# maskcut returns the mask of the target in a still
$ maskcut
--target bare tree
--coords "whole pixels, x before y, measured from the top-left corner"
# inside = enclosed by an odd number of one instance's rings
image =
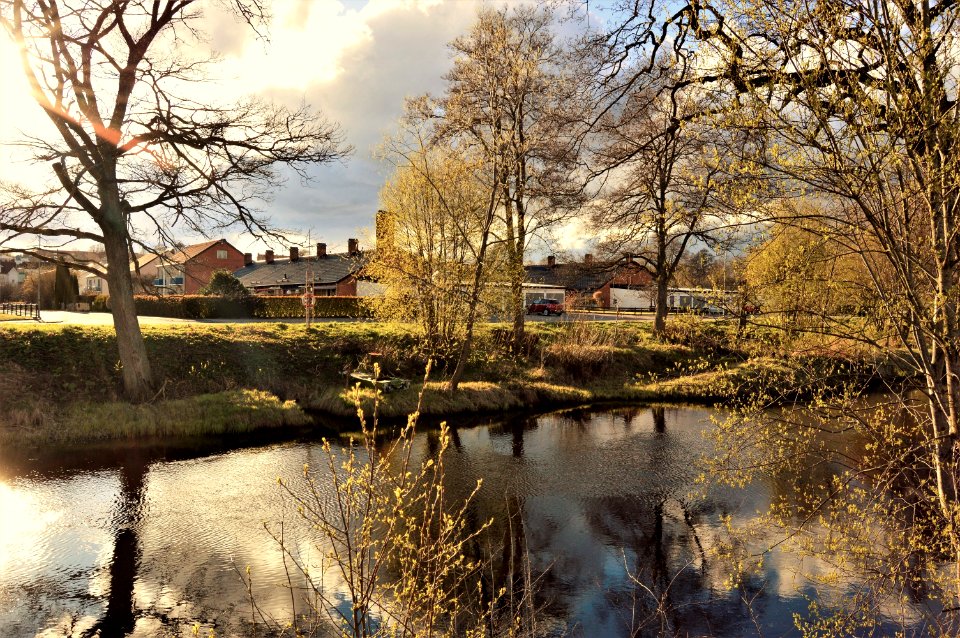
[[[500,229],[508,257],[514,342],[522,338],[525,313],[522,285],[525,277],[524,258],[531,237],[564,218],[581,203],[585,185],[580,166],[580,149],[584,128],[585,90],[589,83],[578,80],[577,67],[553,32],[554,18],[549,10],[524,5],[508,9],[482,9],[470,33],[451,42],[455,65],[447,77],[448,87],[436,110],[444,120],[443,135],[455,137],[478,149],[488,164],[497,164],[500,189]]]
[[[653,331],[660,335],[666,326],[668,288],[689,249],[697,243],[711,245],[719,243],[734,226],[738,203],[733,194],[739,178],[732,176],[725,138],[706,117],[712,109],[700,92],[688,82],[695,70],[690,56],[667,58],[651,66],[626,94],[613,92],[613,104],[604,105],[597,129],[601,145],[595,154],[598,172],[603,173],[608,184],[595,205],[592,223],[606,250],[616,253],[626,251],[639,259],[656,284],[656,308]]]
[[[913,538],[913,549],[928,555],[950,555],[953,566],[952,598],[943,605],[954,608],[960,598],[960,331],[960,123],[956,79],[960,66],[957,48],[959,5],[952,0],[898,0],[876,3],[848,3],[825,0],[784,4],[771,0],[694,2],[671,5],[666,21],[660,18],[667,6],[641,0],[624,3],[627,17],[608,41],[624,61],[638,49],[655,50],[675,44],[675,29],[691,34],[694,47],[712,59],[692,81],[727,98],[730,127],[757,131],[767,139],[767,150],[757,164],[773,178],[797,185],[797,194],[817,194],[832,201],[817,214],[817,222],[845,250],[859,256],[876,296],[875,311],[888,318],[875,335],[852,335],[872,343],[878,352],[888,351],[894,342],[904,354],[924,399],[926,418],[915,413],[909,394],[897,395],[899,408],[916,417],[906,429],[910,448],[891,462],[899,481],[911,484],[914,511],[932,515],[925,523],[938,534],[936,550]],[[889,419],[856,419],[847,405],[842,413],[873,437],[889,429]],[[888,435],[879,449],[895,448]]]
[[[337,128],[305,105],[293,110],[253,99],[221,106],[190,96],[190,89],[207,80],[205,61],[184,54],[199,37],[199,3],[194,0],[0,0],[0,24],[20,47],[22,66],[36,101],[54,125],[57,134],[46,137],[25,136],[36,162],[49,162],[54,180],[48,188],[33,189],[7,184],[0,205],[0,228],[6,243],[25,235],[103,243],[109,286],[125,391],[132,400],[149,397],[151,372],[135,311],[130,263],[135,247],[146,247],[142,232],[167,239],[175,224],[200,233],[238,223],[255,234],[269,230],[256,208],[267,189],[278,184],[277,166],[287,166],[305,179],[307,167],[342,157],[345,153]],[[226,4],[255,30],[267,23],[261,0],[235,0]]]

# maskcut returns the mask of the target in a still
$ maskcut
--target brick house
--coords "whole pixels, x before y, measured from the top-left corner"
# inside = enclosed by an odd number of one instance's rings
[[[377,284],[363,278],[361,273],[370,255],[360,250],[358,240],[351,238],[348,242],[348,250],[344,253],[328,253],[324,243],[318,243],[314,255],[301,255],[298,247],[289,247],[289,258],[276,258],[273,250],[267,250],[260,260],[254,261],[252,254],[246,254],[244,266],[233,273],[255,295],[302,295],[307,284],[307,277],[311,279],[313,293],[318,296],[376,296],[382,293],[382,288]]]
[[[210,280],[214,273],[221,270],[231,272],[241,269],[244,265],[244,254],[224,239],[219,239],[176,248],[140,261],[139,266],[140,274],[151,282],[160,295],[197,294]]]
[[[647,295],[652,285],[652,279],[648,272],[630,256],[618,261],[596,261],[588,253],[582,262],[566,263],[557,263],[555,257],[548,256],[545,264],[525,265],[526,283],[555,286],[561,286],[566,290],[567,303],[573,306],[594,306],[602,308],[611,308],[617,305],[627,307],[620,300],[627,296]]]

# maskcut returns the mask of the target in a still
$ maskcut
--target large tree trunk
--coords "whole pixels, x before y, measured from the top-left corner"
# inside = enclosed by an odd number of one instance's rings
[[[117,339],[125,397],[132,401],[139,402],[149,399],[151,395],[152,379],[151,371],[135,308],[133,287],[125,229],[125,225],[120,229],[115,228],[116,224],[112,225],[104,224],[102,228],[108,267],[107,277],[109,286],[111,307]]]
[[[668,297],[668,282],[666,277],[661,276],[657,278],[656,287],[656,300],[654,321],[653,328],[654,335],[661,336],[665,329],[665,323],[668,311],[667,299]]]

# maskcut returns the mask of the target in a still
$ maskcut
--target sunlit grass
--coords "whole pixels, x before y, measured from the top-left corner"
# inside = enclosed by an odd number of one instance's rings
[[[205,394],[187,398],[137,405],[121,402],[83,402],[70,404],[61,415],[55,415],[53,423],[47,423],[42,427],[33,427],[31,422],[24,423],[18,428],[0,428],[0,439],[13,438],[20,440],[41,439],[45,441],[63,442],[173,437],[246,432],[261,428],[305,425],[311,421],[295,402],[282,400],[267,392],[256,390],[232,390],[213,394]]]
[[[236,388],[257,388],[267,397],[285,396],[303,408],[351,418],[355,411],[349,372],[368,369],[375,359],[386,375],[410,380],[409,389],[386,395],[380,408],[383,416],[404,416],[415,409],[428,355],[422,351],[414,326],[399,323],[329,322],[307,328],[302,324],[269,323],[145,325],[143,332],[156,384],[167,403],[133,407],[122,401],[116,340],[112,327],[8,323],[0,328],[0,427],[40,440],[42,431],[52,438],[87,439],[240,431],[262,423],[267,427],[296,422],[293,402],[286,409],[257,410],[236,400]],[[434,360],[434,371],[424,389],[423,413],[437,415],[553,407],[601,401],[671,401],[710,404],[769,386],[776,390],[803,385],[804,370],[828,370],[830,361],[871,361],[869,353],[799,341],[799,349],[771,329],[752,328],[740,335],[734,324],[683,317],[670,321],[665,339],[655,338],[646,322],[536,322],[527,326],[527,344],[520,353],[508,348],[509,327],[503,324],[480,325],[473,354],[458,393],[447,392],[444,382],[452,363]],[[362,400],[369,404],[372,392],[363,390]]]

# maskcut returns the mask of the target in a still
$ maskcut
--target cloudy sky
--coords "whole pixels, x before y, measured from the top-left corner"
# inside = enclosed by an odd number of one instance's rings
[[[344,248],[348,237],[368,237],[370,233],[386,168],[374,159],[373,152],[400,115],[404,97],[443,90],[443,76],[451,64],[446,44],[470,27],[480,0],[275,0],[268,42],[260,39],[231,16],[209,7],[204,19],[211,47],[223,57],[213,70],[218,82],[208,84],[204,89],[219,96],[248,93],[262,95],[294,107],[305,101],[339,124],[356,152],[343,164],[324,165],[311,171],[313,182],[304,186],[295,176],[277,191],[266,209],[276,227],[309,233],[311,242],[325,241],[333,251]],[[29,100],[13,59],[14,53],[8,41],[2,41],[0,47],[0,141],[4,145],[0,177],[20,177],[29,168],[10,160],[10,144],[22,130],[44,130],[49,126],[39,108]],[[257,251],[266,247],[238,234],[228,237],[243,251]]]

